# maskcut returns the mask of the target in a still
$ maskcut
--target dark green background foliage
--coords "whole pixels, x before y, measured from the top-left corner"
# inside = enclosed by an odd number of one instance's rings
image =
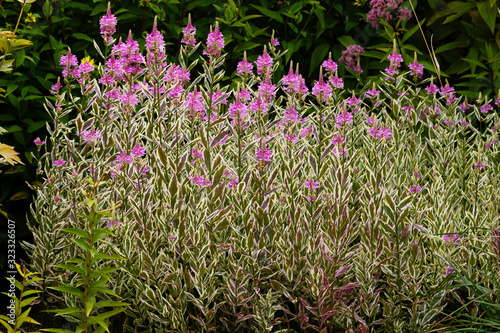
[[[167,46],[168,61],[174,62],[178,54],[182,28],[186,25],[189,12],[197,31],[197,41],[205,40],[211,25],[217,20],[225,37],[227,53],[226,80],[235,79],[234,71],[245,50],[250,61],[256,60],[263,47],[270,39],[273,29],[282,47],[289,50],[285,57],[286,62],[300,63],[300,70],[310,88],[318,75],[320,65],[332,51],[333,59],[337,61],[347,46],[355,43],[366,48],[361,60],[362,72],[359,83],[343,65],[339,65],[339,74],[346,79],[346,88],[356,88],[371,80],[380,80],[378,73],[387,66],[387,56],[392,50],[392,40],[396,38],[399,50],[403,55],[406,65],[412,60],[415,52],[426,70],[425,76],[436,74],[415,17],[405,22],[396,19],[390,22],[381,22],[378,31],[366,20],[370,1],[330,0],[323,1],[303,0],[254,0],[250,1],[178,0],[125,0],[112,2],[111,7],[118,20],[117,34],[125,39],[129,29],[142,46],[147,33],[151,31],[154,17],[158,15],[158,27],[164,35]],[[66,53],[68,45],[79,59],[89,54],[97,63],[101,60],[94,49],[93,40],[102,45],[98,21],[106,13],[107,2],[101,0],[59,1],[37,0],[33,5],[24,9],[37,18],[36,22],[25,22],[26,14],[22,19],[17,35],[33,42],[33,46],[17,51],[14,72],[0,76],[0,86],[7,90],[6,98],[0,99],[0,125],[10,132],[0,138],[3,143],[15,146],[26,166],[4,166],[0,175],[0,203],[11,218],[18,222],[17,240],[25,239],[30,236],[24,224],[27,218],[32,195],[27,184],[35,184],[42,176],[36,176],[36,163],[31,154],[37,154],[33,140],[37,137],[46,138],[45,124],[49,119],[43,106],[44,100],[60,73],[59,58]],[[428,42],[434,49],[441,70],[442,84],[447,80],[461,93],[471,98],[477,98],[480,92],[494,99],[499,85],[500,32],[497,21],[498,12],[496,0],[476,1],[458,1],[428,0],[412,2]],[[2,1],[1,17],[9,31],[14,29],[21,6],[19,1]],[[0,257],[0,267],[4,265],[5,258]],[[406,0],[402,5],[411,8]],[[276,79],[283,73],[278,71]]]

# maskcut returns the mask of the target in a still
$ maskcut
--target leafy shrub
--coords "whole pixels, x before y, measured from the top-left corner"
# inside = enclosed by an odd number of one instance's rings
[[[459,267],[468,267],[471,284],[484,285],[481,270],[489,270],[490,256],[477,256],[470,248],[486,252],[489,245],[483,241],[498,227],[498,108],[499,100],[470,105],[448,85],[438,89],[433,78],[421,79],[423,68],[417,59],[406,63],[396,46],[386,53],[389,63],[377,84],[371,82],[359,92],[346,90],[334,57],[321,62],[320,77],[309,90],[298,69],[279,70],[284,54],[272,39],[253,63],[245,57],[237,66],[235,86],[224,79],[225,37],[217,23],[211,28],[207,43],[193,42],[193,27],[186,28],[177,64],[168,61],[164,40],[155,23],[147,38],[145,55],[132,35],[121,39],[113,36],[113,17],[110,11],[102,21],[101,30],[109,45],[103,53],[95,43],[104,63],[96,65],[88,57],[79,62],[72,49],[59,60],[64,78],[51,88],[56,102],[45,103],[51,119],[50,137],[39,162],[45,182],[37,188],[33,211],[37,223],[30,224],[35,243],[25,245],[30,251],[33,268],[42,275],[43,302],[49,307],[76,307],[76,293],[53,293],[69,285],[82,286],[82,267],[64,271],[78,258],[93,255],[94,279],[113,293],[102,293],[94,302],[110,302],[109,295],[118,296],[130,305],[111,322],[130,331],[319,331],[370,331],[417,332],[446,327],[447,315],[453,312],[454,281],[461,278]],[[104,216],[89,223],[88,198],[95,200]],[[83,244],[95,227],[107,238]]]

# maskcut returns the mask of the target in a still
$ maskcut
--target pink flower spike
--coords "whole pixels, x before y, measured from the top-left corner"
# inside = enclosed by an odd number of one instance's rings
[[[188,14],[188,22],[186,27],[182,29],[183,35],[183,39],[182,37],[181,43],[183,43],[191,46],[194,47],[196,43],[195,37],[196,31],[197,30],[191,23],[191,16],[192,15]]]
[[[243,60],[237,64],[237,74],[241,76],[247,76],[252,74],[253,64],[247,61],[246,52],[245,50]]]
[[[262,74],[266,74],[272,69],[273,63],[273,59],[267,54],[267,50],[265,45],[264,50],[262,55],[258,57],[257,61],[255,61],[255,62],[257,69],[257,74],[262,75]]]
[[[431,82],[431,84],[427,87],[425,89],[427,93],[427,94],[432,95],[430,94],[435,94],[439,91],[437,86]]]
[[[416,56],[414,62],[409,64],[409,69],[411,70],[411,74],[420,78],[423,76],[423,65],[416,62]]]
[[[66,162],[65,160],[61,158],[61,159],[57,160],[56,159],[53,163],[54,166],[61,166],[65,164]]]
[[[45,145],[45,141],[43,141],[38,137],[32,142],[39,147],[41,147],[44,143]]]
[[[304,185],[306,188],[315,189],[319,187],[319,182],[314,182],[312,178],[310,178],[309,181],[305,181]]]
[[[324,61],[322,65],[325,70],[330,73],[333,73],[337,71],[338,67],[336,63],[331,59],[328,59]]]
[[[485,164],[480,161],[478,161],[478,163],[474,166],[480,170],[482,170],[485,166]]]
[[[202,53],[205,55],[209,55],[215,57],[221,56],[221,52],[224,47],[224,38],[222,34],[219,29],[219,25],[217,21],[215,25],[214,31],[209,34],[207,40],[207,50]]]
[[[485,105],[481,106],[480,111],[483,113],[487,113],[492,110],[493,110],[493,107],[489,104],[483,104]]]
[[[454,269],[453,266],[449,265],[446,271],[446,272],[445,276],[447,277],[451,274]]]
[[[457,234],[447,234],[443,236],[443,240],[444,240],[449,244],[451,244],[453,242],[454,245],[461,245],[461,243],[457,241],[456,241],[459,237],[459,235]]]
[[[136,144],[132,150],[131,149],[131,154],[137,157],[141,157],[145,155],[145,148],[140,146],[139,144]]]
[[[105,41],[109,43],[112,40],[111,35],[113,35],[116,31],[117,18],[111,13],[110,3],[108,2],[107,14],[100,19],[100,24],[101,34],[105,40]]]

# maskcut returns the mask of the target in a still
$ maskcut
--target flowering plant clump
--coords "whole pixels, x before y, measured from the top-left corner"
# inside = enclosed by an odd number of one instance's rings
[[[46,182],[38,188],[33,210],[37,223],[30,226],[35,238],[30,250],[33,269],[40,273],[43,288],[51,287],[58,303],[52,306],[86,327],[124,326],[122,330],[156,332],[198,332],[277,331],[418,332],[446,328],[453,316],[456,281],[466,276],[479,285],[498,279],[498,261],[494,261],[489,241],[498,254],[498,130],[498,108],[481,113],[484,100],[461,111],[462,98],[449,86],[439,89],[416,62],[405,71],[402,56],[393,51],[380,85],[369,83],[360,94],[345,90],[333,58],[323,61],[317,83],[307,88],[297,65],[280,78],[276,74],[282,60],[278,40],[272,40],[253,64],[244,57],[237,67],[237,83],[233,87],[223,81],[224,35],[217,23],[205,42],[196,43],[196,29],[189,18],[177,63],[168,63],[162,36],[155,24],[142,51],[131,31],[125,41],[112,39],[114,23],[110,10],[100,22],[106,46],[113,44],[111,53],[90,68],[90,59],[83,68],[70,50],[61,58],[62,78],[46,107],[53,120],[49,138],[33,142],[41,152],[40,169]],[[360,48],[351,48],[343,61],[357,67]],[[474,128],[478,123],[491,129],[483,135]],[[100,308],[118,306],[105,314]],[[494,276],[476,274],[486,269]],[[464,307],[474,307],[463,297]]]

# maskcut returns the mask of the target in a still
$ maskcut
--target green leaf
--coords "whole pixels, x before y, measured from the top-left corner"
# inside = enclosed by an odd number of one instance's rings
[[[74,37],[81,40],[85,40],[91,43],[93,42],[92,38],[91,38],[88,36],[82,33],[72,33],[72,37]]]
[[[109,332],[109,330],[108,326],[101,317],[97,316],[93,316],[88,318],[88,323],[91,325],[93,325],[97,324],[106,330],[106,332]]]
[[[26,192],[18,192],[9,198],[8,201],[12,201],[23,200],[29,198],[29,194]]]
[[[434,53],[436,54],[453,49],[455,49],[458,47],[462,47],[464,44],[463,40],[459,42],[453,42],[445,44],[435,49]]]
[[[75,287],[69,286],[57,286],[55,287],[47,287],[49,288],[57,291],[69,293],[78,297],[83,303],[84,299],[83,296],[83,292],[79,289]]]
[[[478,2],[477,7],[481,16],[491,30],[492,34],[494,33],[496,17],[498,12],[496,6],[493,9],[490,5],[489,1]]]
[[[462,60],[463,60],[470,63],[478,66],[482,68],[487,69],[487,67],[479,61],[471,59],[466,58],[462,58]]]
[[[338,41],[345,47],[347,48],[348,46],[356,44],[356,43],[352,37],[348,35],[346,35],[338,37]]]
[[[120,297],[116,293],[108,288],[104,287],[96,287],[92,289],[97,293],[98,292],[99,292],[111,295],[116,297]]]
[[[284,23],[283,18],[277,13],[271,10],[264,7],[258,6],[251,4],[252,8],[253,7],[268,17],[277,21],[280,23]]]
[[[40,330],[46,332],[61,333],[74,333],[74,331],[66,329],[42,329]]]
[[[64,270],[69,271],[75,272],[80,274],[84,277],[86,273],[85,270],[80,267],[71,265],[59,264],[61,265],[55,265],[52,267],[60,268]]]
[[[127,260],[127,258],[117,255],[110,255],[102,253],[96,253],[93,258],[96,259],[104,259],[121,260]]]
[[[310,64],[309,76],[312,76],[311,75],[325,59],[328,53],[329,47],[330,47],[328,43],[324,43],[319,45],[314,49],[314,50],[311,57]]]
[[[20,307],[23,308],[31,303],[39,297],[37,296],[34,297],[23,299],[21,303],[20,302]]]
[[[16,41],[12,42],[11,49],[11,51],[19,50],[33,45],[33,44],[31,41],[23,39],[17,39]]]
[[[124,306],[128,306],[131,304],[118,301],[109,300],[105,300],[105,301],[98,302],[95,306],[99,308],[104,307],[115,307]]]
[[[111,229],[107,228],[100,228],[92,230],[93,238],[93,242],[95,243],[100,240],[104,238],[107,235],[113,236],[114,237],[115,235]]]
[[[417,23],[415,26],[408,30],[405,34],[402,39],[402,42],[404,42],[409,38],[418,30],[419,30],[419,26]],[[426,19],[425,17],[420,23],[422,25],[423,25]]]
[[[427,23],[428,27],[430,25],[438,19],[444,16],[450,16],[454,14],[458,14],[461,13],[461,15],[456,17],[457,18],[468,12],[470,10],[475,7],[474,3],[463,2],[459,1],[453,1],[451,2],[446,4],[443,9],[442,9],[438,11],[431,17]]]
[[[102,313],[94,317],[98,317],[102,319],[104,319],[103,320],[115,315],[122,312],[126,310],[126,307],[122,307],[124,308],[119,308],[103,313]]]
[[[86,303],[86,316],[88,317],[93,309],[96,303],[96,298],[94,297],[89,297],[88,301]]]
[[[3,315],[1,315],[0,324],[1,324],[7,329],[7,333],[9,333],[14,332],[14,331],[10,325],[8,323],[11,319]],[[3,318],[5,317],[6,319]]]
[[[23,292],[23,297],[24,297],[37,293],[42,293],[42,291],[40,290],[27,290]]]
[[[89,233],[83,230],[75,228],[62,228],[61,230],[66,232],[74,234],[78,236],[86,239],[90,239],[90,237]]]
[[[74,238],[70,240],[73,242],[86,252],[90,251],[89,250],[89,245],[87,241],[83,239],[78,239]]]
[[[85,264],[86,262],[86,261],[80,258],[73,258],[67,261],[69,263],[74,263]]]

